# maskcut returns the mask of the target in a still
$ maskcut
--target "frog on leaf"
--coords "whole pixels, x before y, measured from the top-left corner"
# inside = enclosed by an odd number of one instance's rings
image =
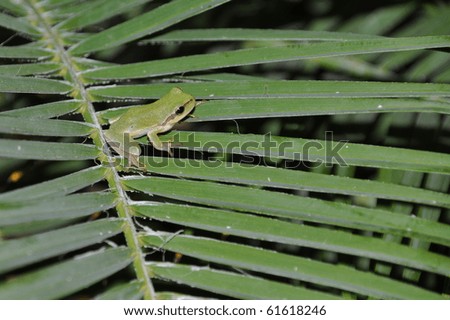
[[[131,165],[139,167],[139,157],[141,150],[139,146],[133,139],[146,135],[153,146],[158,150],[170,152],[170,143],[164,143],[159,139],[158,134],[171,130],[174,125],[186,117],[194,109],[197,104],[195,98],[191,95],[183,92],[180,88],[176,87],[171,89],[169,93],[165,95],[160,99],[150,104],[130,108],[126,112],[115,118],[109,120],[110,124],[109,129],[104,132],[108,144],[121,156],[126,157]]]

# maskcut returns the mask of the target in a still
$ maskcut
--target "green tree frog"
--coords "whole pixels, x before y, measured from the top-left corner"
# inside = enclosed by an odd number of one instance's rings
[[[141,152],[139,145],[134,139],[147,135],[149,140],[154,147],[159,150],[170,152],[170,143],[164,143],[159,139],[158,134],[171,130],[173,126],[187,116],[197,105],[194,97],[184,92],[179,88],[176,87],[171,89],[169,93],[153,103],[145,105],[130,108],[123,114],[115,118],[109,120],[110,124],[109,129],[104,132],[108,144],[120,155],[128,158],[130,164],[138,167],[139,163],[138,158]]]

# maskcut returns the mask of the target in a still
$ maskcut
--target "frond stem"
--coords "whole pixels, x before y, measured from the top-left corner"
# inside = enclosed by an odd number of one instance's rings
[[[62,76],[73,85],[73,95],[78,99],[84,101],[84,106],[79,110],[85,121],[93,125],[98,130],[91,137],[96,146],[100,148],[109,160],[114,158],[107,144],[101,125],[96,115],[92,100],[86,88],[75,63],[63,44],[62,38],[57,29],[53,28],[47,16],[43,14],[38,6],[36,0],[23,0],[28,13],[28,17],[44,34],[43,40],[47,42],[49,46],[53,48],[55,52],[55,59],[60,60],[65,67],[67,72]],[[123,231],[127,244],[133,251],[133,263],[137,278],[143,284],[144,299],[155,299],[155,292],[145,262],[144,254],[139,242],[138,232],[132,218],[133,216],[132,211],[128,203],[128,197],[121,183],[119,173],[116,168],[113,161],[104,161],[108,167],[109,173],[105,177],[112,191],[117,194],[118,200],[116,206],[119,217],[123,218],[125,222],[123,227]]]

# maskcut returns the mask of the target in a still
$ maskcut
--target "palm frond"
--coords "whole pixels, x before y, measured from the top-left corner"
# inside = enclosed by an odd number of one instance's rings
[[[446,24],[450,5],[430,6],[424,13],[414,4],[388,5],[345,21],[317,18],[300,30],[276,26],[268,28],[212,24],[215,13],[230,19],[230,13],[249,11],[244,3],[230,0],[156,1],[5,0],[0,3],[0,25],[6,33],[0,51],[0,158],[0,172],[7,182],[0,193],[0,250],[0,299],[59,299],[85,293],[95,299],[165,299],[169,298],[316,299],[366,298],[401,299],[443,299],[450,293],[448,285],[433,285],[437,276],[447,282],[450,275],[450,227],[448,223],[450,171],[449,139],[450,87],[448,83],[450,35],[440,34]],[[171,142],[177,152],[175,157],[144,149],[142,169],[123,166],[106,141],[104,127],[132,107],[163,96],[173,87],[179,87],[201,102],[184,124],[188,128],[161,135],[162,141]],[[138,142],[149,144],[145,137]]]

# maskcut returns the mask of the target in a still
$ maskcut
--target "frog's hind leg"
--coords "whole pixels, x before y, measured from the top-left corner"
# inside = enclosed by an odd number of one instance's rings
[[[173,156],[172,149],[171,151],[172,142],[162,142],[159,138],[157,134],[157,132],[148,132],[147,135],[149,140],[155,149],[157,149],[161,151],[165,151],[169,153],[170,156]]]
[[[122,157],[128,158],[129,163],[133,166],[139,167],[139,156],[141,152],[138,142],[129,139],[129,135],[127,132],[120,137],[112,135],[106,130],[105,134],[108,145]]]

